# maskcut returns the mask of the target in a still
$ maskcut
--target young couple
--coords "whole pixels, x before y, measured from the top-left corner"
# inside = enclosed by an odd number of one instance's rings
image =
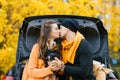
[[[90,45],[87,40],[85,40],[84,36],[78,31],[79,27],[79,25],[77,21],[73,19],[67,19],[62,22],[61,23],[59,27],[57,23],[57,22],[53,20],[49,20],[43,23],[43,24],[41,27],[40,36],[38,42],[33,46],[29,59],[29,61],[27,62],[23,72],[22,79],[23,80],[96,80],[93,74],[93,55],[91,50]],[[54,60],[51,60],[50,56],[47,56],[51,53],[55,53],[61,55],[59,56],[54,58]],[[59,37],[63,39],[62,40],[60,43],[58,40]],[[53,54],[52,56],[54,56]]]

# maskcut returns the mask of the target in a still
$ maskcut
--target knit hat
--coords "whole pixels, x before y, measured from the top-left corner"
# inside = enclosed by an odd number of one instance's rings
[[[74,32],[78,32],[77,31],[79,28],[79,23],[74,19],[65,19],[65,20],[61,22],[61,25],[69,29]]]

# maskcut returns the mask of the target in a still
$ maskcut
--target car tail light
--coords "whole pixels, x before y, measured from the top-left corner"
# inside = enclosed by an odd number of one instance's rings
[[[0,80],[14,80],[12,76],[5,76]]]

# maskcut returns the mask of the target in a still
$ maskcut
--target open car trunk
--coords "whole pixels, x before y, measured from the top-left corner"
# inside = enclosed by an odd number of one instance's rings
[[[38,39],[39,35],[40,27],[37,27],[40,25],[45,21],[49,19],[53,19],[57,21],[59,23],[63,21],[65,19],[73,18],[74,19],[78,21],[79,22],[79,26],[82,27],[78,30],[82,33],[92,46],[92,50],[94,54],[94,59],[95,59],[107,65],[108,65],[110,61],[109,60],[110,56],[109,58],[108,42],[107,32],[103,26],[103,24],[99,19],[87,17],[75,16],[69,16],[63,15],[65,16],[58,15],[60,16],[56,15],[53,15],[49,16],[38,16],[25,18],[25,21],[24,19],[23,24],[20,30],[19,40],[18,43],[17,54],[17,58],[16,58],[18,61],[18,58],[20,63],[22,61],[29,58],[30,52],[32,48],[32,47],[36,42]]]
[[[56,20],[59,24],[60,23],[65,19],[72,19],[70,18],[77,20],[79,24],[80,28],[79,30],[89,42],[92,46],[92,50],[94,54],[94,56],[93,56],[95,60],[99,61],[104,64],[107,66],[105,67],[109,67],[110,61],[109,51],[108,46],[108,35],[106,30],[103,25],[103,24],[99,19],[90,17],[77,16],[67,15],[46,15],[44,16],[34,16],[25,18],[20,29],[19,34],[18,44],[16,55],[17,53],[16,58],[16,65],[13,67],[11,72],[13,77],[15,77],[15,79],[13,80],[20,80],[22,74],[22,70],[24,67],[25,66],[20,63],[22,62],[27,59],[28,59],[32,48],[34,44],[35,44],[39,37],[40,27],[37,26],[41,25],[44,21],[51,19],[52,19]]]

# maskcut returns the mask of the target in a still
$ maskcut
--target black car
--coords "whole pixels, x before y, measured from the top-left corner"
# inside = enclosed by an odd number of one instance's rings
[[[109,57],[108,40],[108,34],[106,30],[103,25],[103,24],[100,19],[95,18],[91,17],[80,16],[66,15],[45,15],[43,16],[34,16],[25,18],[19,31],[19,35],[18,44],[16,55],[16,65],[8,72],[7,76],[12,76],[14,80],[21,80],[22,72],[25,65],[25,61],[28,60],[32,47],[36,42],[38,40],[40,29],[39,25],[40,25],[45,21],[51,19],[55,20],[59,23],[60,23],[65,19],[74,19],[78,21],[80,28],[79,30],[89,42],[92,46],[92,50],[94,54],[94,59],[104,64],[105,64],[106,67],[111,68],[111,66],[109,65],[112,65],[110,55]],[[113,73],[108,75],[108,78],[111,79],[116,79],[118,78],[118,74],[114,67],[114,71]]]

